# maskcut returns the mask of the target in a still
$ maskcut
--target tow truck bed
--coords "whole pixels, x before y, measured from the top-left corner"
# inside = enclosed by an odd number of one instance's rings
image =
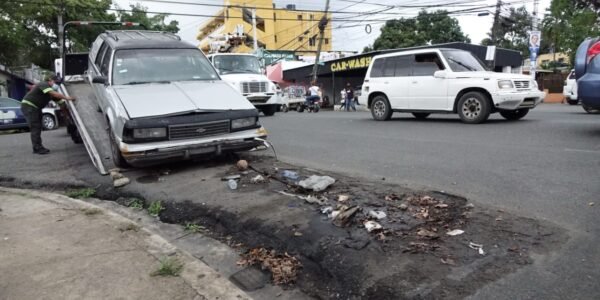
[[[108,174],[108,170],[114,167],[111,157],[111,152],[109,138],[106,128],[106,120],[104,120],[102,113],[98,112],[97,108],[98,106],[90,84],[82,81],[65,82],[62,88],[66,88],[66,94],[77,98],[78,100],[68,103],[71,116],[77,126],[78,131],[95,166],[102,175]]]

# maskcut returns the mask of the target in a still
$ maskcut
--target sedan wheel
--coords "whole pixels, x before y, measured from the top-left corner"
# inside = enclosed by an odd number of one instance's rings
[[[56,121],[52,115],[48,114],[44,114],[42,117],[42,121],[43,129],[46,130],[52,130],[56,128],[57,126],[57,125]]]

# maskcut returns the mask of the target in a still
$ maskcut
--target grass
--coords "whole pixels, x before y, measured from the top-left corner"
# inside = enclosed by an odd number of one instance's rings
[[[190,223],[186,223],[184,226],[185,231],[193,233],[197,233],[201,232],[206,228],[202,226],[197,224]]]
[[[102,210],[97,208],[84,208],[86,209],[82,209],[82,211],[85,215],[90,216],[100,214],[102,213]]]
[[[176,258],[164,258],[160,260],[160,264],[157,270],[154,271],[149,275],[154,276],[178,276],[181,272],[183,268],[184,265]]]
[[[66,195],[69,197],[78,199],[85,198],[89,198],[95,195],[96,193],[96,189],[92,188],[83,188],[79,189],[75,189],[67,191]]]
[[[128,207],[136,209],[143,209],[143,201],[140,199],[135,198],[131,198],[129,204],[128,202]]]
[[[161,211],[165,209],[162,205],[161,201],[153,201],[148,208],[148,213],[153,216],[158,216]]]

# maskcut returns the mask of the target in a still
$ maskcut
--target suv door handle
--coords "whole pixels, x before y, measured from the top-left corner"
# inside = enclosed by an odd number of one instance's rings
[[[415,81],[412,81],[412,84],[417,84],[419,82]]]
[[[386,81],[385,83],[384,81],[384,84],[388,84],[390,83]]]

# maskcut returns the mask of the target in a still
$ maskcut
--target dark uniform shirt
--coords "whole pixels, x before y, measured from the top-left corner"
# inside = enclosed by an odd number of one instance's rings
[[[40,82],[33,87],[25,96],[23,99],[24,100],[23,104],[32,104],[39,109],[45,108],[52,99],[52,98],[49,92],[53,91],[52,87],[46,82]]]

